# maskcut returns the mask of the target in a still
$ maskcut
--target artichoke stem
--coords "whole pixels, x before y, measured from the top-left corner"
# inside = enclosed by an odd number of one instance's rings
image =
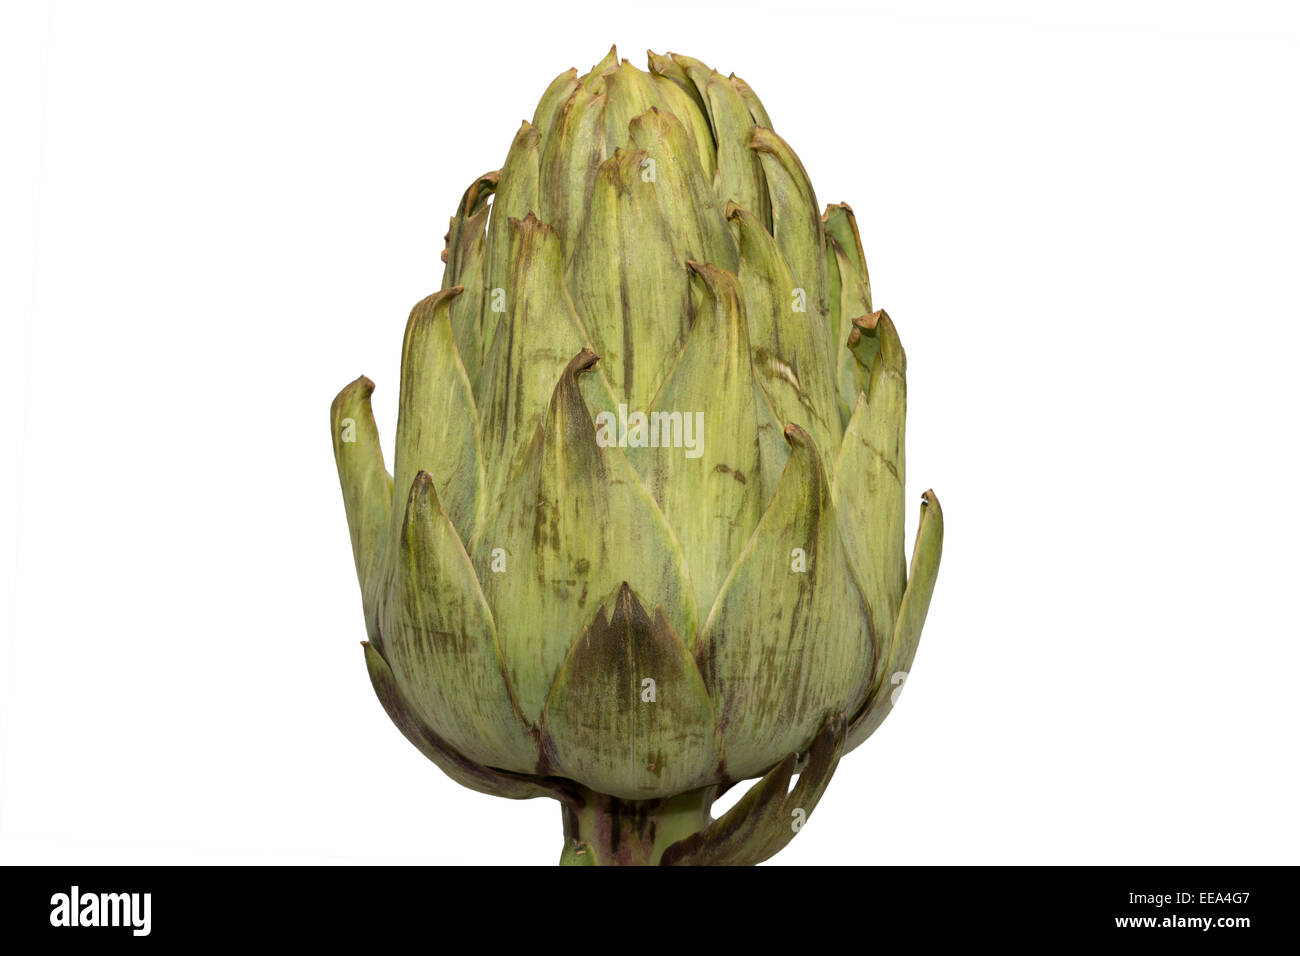
[[[560,865],[657,865],[667,847],[707,826],[711,821],[710,808],[717,795],[717,787],[708,787],[668,798],[642,801],[620,799],[584,789],[581,793],[585,805],[578,809],[567,803],[562,807],[565,847]]]

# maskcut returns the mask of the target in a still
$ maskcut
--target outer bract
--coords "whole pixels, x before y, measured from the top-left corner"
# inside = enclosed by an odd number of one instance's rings
[[[391,478],[386,470],[369,402],[374,385],[362,376],[334,399],[330,422],[368,630],[365,658],[377,695],[397,726],[428,758],[465,787],[512,798],[551,796],[563,804],[565,863],[756,864],[783,848],[814,808],[839,759],[880,725],[911,665],[938,570],[944,523],[937,498],[926,491],[909,573],[904,544],[905,356],[892,320],[873,306],[858,226],[847,204],[818,209],[810,179],[747,85],[686,56],[650,54],[649,73],[610,53],[589,74],[561,73],[515,136],[502,169],[479,177],[465,192],[446,238],[444,286],[412,310],[403,342],[399,415]],[[735,781],[763,778],[721,819],[711,820],[710,804]]]

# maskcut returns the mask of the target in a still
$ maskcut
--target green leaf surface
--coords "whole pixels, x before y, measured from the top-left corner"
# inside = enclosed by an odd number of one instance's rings
[[[679,63],[670,55],[661,55],[648,50],[647,54],[649,70],[656,79],[672,83],[685,97],[692,108],[702,116],[707,115],[707,108],[698,88]]]
[[[651,606],[663,607],[675,631],[688,640],[696,628],[695,610],[680,548],[663,515],[619,448],[598,445],[594,425],[578,383],[578,375],[593,368],[597,357],[586,348],[575,356],[559,379],[543,425],[538,428],[496,511],[471,549],[477,574],[494,614],[510,680],[526,719],[537,720],[555,674],[594,610],[625,581]]]
[[[809,317],[815,320],[814,328],[829,362],[834,363],[834,336],[830,324],[829,291],[824,230],[812,184],[801,162],[786,142],[769,128],[756,125],[750,135],[750,145],[761,160],[772,210],[772,235],[798,286],[806,291]]]
[[[391,594],[384,611],[387,659],[403,693],[427,725],[468,758],[484,765],[529,774],[538,769],[539,745],[521,715],[509,687],[492,617],[471,563],[447,513],[441,508],[432,476],[420,470],[412,481],[401,526]]]
[[[371,643],[362,642],[367,668],[375,693],[388,716],[408,740],[430,761],[457,783],[478,792],[513,799],[551,797],[566,802],[576,801],[576,795],[559,784],[541,779],[497,771],[473,762],[458,752],[420,720],[404,701],[397,682],[384,658]]]
[[[632,120],[629,127],[633,147],[645,151],[648,159],[654,160],[655,194],[679,261],[691,259],[712,264],[734,272],[738,265],[738,249],[724,216],[724,206],[713,189],[710,175],[697,163],[689,133],[674,115],[654,107]]]
[[[646,152],[619,150],[597,170],[589,215],[576,249],[568,278],[576,310],[592,336],[592,346],[602,358],[602,365],[615,396],[624,399],[631,410],[646,411],[686,339],[692,311],[689,275],[674,246],[672,228],[663,213],[656,182],[643,179]]]
[[[861,699],[873,670],[875,648],[869,618],[846,559],[825,473],[810,436],[793,424],[785,430],[792,452],[775,496],[724,585],[706,621],[698,643],[697,658],[718,711],[729,777],[738,780],[764,772],[785,754],[797,750],[830,715],[844,711]]]
[[[718,169],[715,188],[720,199],[732,201],[743,208],[750,210],[765,224],[771,224],[771,205],[761,159],[748,145],[755,125],[749,110],[733,84],[714,70],[709,77],[704,92],[718,150]]]
[[[834,379],[823,346],[821,320],[811,312],[796,311],[795,280],[773,238],[751,212],[729,203],[726,215],[736,229],[741,257],[739,277],[745,303],[754,372],[780,424],[797,423],[813,436],[823,460],[832,461],[840,443],[840,423]]]
[[[377,644],[381,643],[377,614],[387,540],[393,480],[387,473],[371,406],[374,382],[362,375],[343,389],[331,404],[330,420],[332,440],[358,579],[363,599],[363,608],[369,639]]]
[[[540,218],[554,227],[560,236],[566,263],[570,257],[585,218],[590,193],[596,170],[609,154],[606,145],[604,117],[606,98],[605,93],[593,94],[584,84],[576,89],[557,114],[547,137],[541,145],[539,189],[536,212]]]
[[[472,389],[458,352],[450,324],[450,306],[463,293],[461,287],[450,287],[425,298],[412,309],[405,332],[401,368],[401,383],[394,465],[390,541],[395,544],[405,507],[406,495],[418,470],[430,473],[457,532],[466,540],[481,519],[483,468]]]
[[[846,202],[827,205],[822,217],[825,231],[849,257],[863,281],[869,287],[867,262],[854,212]],[[870,311],[868,294],[868,307],[865,311]]]
[[[588,343],[564,284],[562,252],[558,235],[551,227],[531,215],[522,220],[511,220],[510,273],[506,293],[505,332],[494,340],[481,375],[479,413],[489,503],[498,502],[517,457],[523,452],[542,419],[556,385],[573,354]]]
[[[481,312],[484,296],[483,276],[485,265],[486,238],[485,229],[491,210],[490,205],[485,205],[467,222],[462,241],[463,248],[457,258],[454,270],[449,265],[444,282],[444,289],[459,287],[464,291],[450,303],[450,323],[457,350],[471,387],[477,382],[480,373],[483,349],[482,344]],[[458,282],[447,282],[454,271]]]
[[[833,495],[836,512],[840,519],[845,547],[882,642],[890,641],[906,584],[905,525],[905,446],[906,384],[897,335],[887,315],[879,313],[876,330],[882,343],[875,356],[868,395],[859,394],[834,470]],[[872,691],[886,675],[878,673]]]
[[[659,504],[682,545],[694,589],[697,608],[710,608],[722,583],[757,524],[765,502],[761,495],[757,410],[745,316],[735,275],[714,266],[689,262],[703,303],[680,357],[654,401],[649,417],[657,447],[629,448],[628,455]],[[695,448],[666,440],[665,434],[684,437],[689,427]]]
[[[855,320],[871,314],[870,290],[863,273],[858,270],[856,262],[828,232],[827,240],[831,286],[831,323],[836,335],[835,374],[841,407],[850,411],[856,403],[856,397],[861,389],[860,362],[870,369],[872,356],[858,350],[861,358],[855,359],[855,353],[849,343],[853,333]],[[873,334],[866,344],[874,344],[875,339]]]
[[[770,129],[774,128],[771,120],[761,102],[750,86],[742,79],[733,73],[727,78],[749,110],[755,124]]]
[[[588,73],[583,75],[580,80],[584,87],[594,91],[603,88],[603,78],[605,73],[617,67],[619,60],[616,45],[611,45],[610,49],[601,60],[596,63]]]
[[[710,701],[692,656],[659,607],[650,615],[626,584],[620,585],[611,615],[603,605],[571,649],[547,699],[542,723],[544,739],[556,774],[617,798],[636,800],[671,796],[713,782],[720,765],[719,740]]]
[[[468,187],[463,195],[456,214],[452,217],[442,258],[446,265],[442,288],[462,284],[456,279],[464,267],[463,258],[476,242],[482,238],[483,230],[491,205],[489,201],[497,186],[500,172],[496,171],[481,175]]]
[[[555,78],[543,94],[535,110],[531,124],[543,138],[549,135],[555,117],[580,84],[576,69],[571,68]]]
[[[892,709],[912,668],[913,662],[930,604],[940,564],[944,530],[942,509],[932,490],[923,495],[920,520],[907,585],[884,665],[879,671],[885,676],[878,689],[854,719],[849,731],[846,752],[858,746],[877,729]]]
[[[523,220],[540,207],[540,162],[539,133],[533,125],[524,122],[517,131],[500,174],[500,179],[493,201],[484,251],[483,276],[476,304],[479,316],[481,357],[478,363],[480,368],[485,362],[505,313],[494,311],[495,290],[509,290],[512,278],[511,257],[511,220]]]

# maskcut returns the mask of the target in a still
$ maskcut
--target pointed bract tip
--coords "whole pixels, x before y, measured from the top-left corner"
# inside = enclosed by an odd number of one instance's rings
[[[609,617],[609,626],[614,627],[625,626],[630,623],[640,628],[648,628],[652,621],[628,581],[623,581],[618,588],[612,602],[613,607]]]
[[[852,325],[846,344],[849,349],[853,349],[865,334],[869,336],[874,335],[884,310],[880,310],[876,312],[856,317],[851,320]]]
[[[419,515],[424,513],[428,506],[437,509],[441,508],[433,478],[427,471],[420,469],[415,475],[408,491],[407,504],[407,513]]]
[[[537,217],[534,211],[530,210],[523,218],[509,217],[507,221],[509,232],[512,238],[518,233],[522,238],[531,239],[555,233],[554,227]]]
[[[412,307],[412,315],[433,311],[440,305],[456,298],[464,292],[464,286],[457,285],[441,289],[423,298]]]
[[[738,300],[732,304],[732,308],[739,308],[739,296],[736,278],[734,274],[711,263],[692,260],[686,260],[686,267],[693,277],[701,280],[715,298],[731,297]]]
[[[760,225],[756,219],[752,211],[738,204],[731,200],[728,200],[725,210],[725,217],[729,222],[734,221],[750,226]],[[762,227],[765,232],[767,227]]]
[[[774,141],[779,141],[779,138],[771,128],[756,123],[750,130],[747,143],[749,148],[760,151],[774,152]]]
[[[359,394],[360,398],[364,401],[368,401],[376,387],[374,382],[364,375],[360,375],[337,393],[331,405],[332,414],[338,413],[341,408]]]
[[[627,147],[615,147],[613,154],[603,165],[627,164],[638,168],[649,154],[646,149],[635,149]]]
[[[787,443],[792,446],[811,446],[811,438],[807,432],[801,427],[793,423],[787,423],[783,429],[783,433]]]
[[[599,356],[590,348],[584,347],[569,362],[563,374],[568,378],[588,371],[594,367],[599,360]]]

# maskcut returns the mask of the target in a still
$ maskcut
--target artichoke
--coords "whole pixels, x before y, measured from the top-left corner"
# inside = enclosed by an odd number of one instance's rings
[[[819,214],[809,177],[747,84],[686,56],[650,54],[646,73],[611,52],[587,74],[561,73],[517,132],[501,169],[478,177],[464,193],[445,240],[443,288],[414,306],[405,330],[393,475],[387,473],[370,405],[373,383],[361,376],[333,400],[331,429],[366,621],[365,659],[375,691],[392,720],[421,752],[461,785],[501,797],[553,797],[562,803],[565,864],[751,864],[783,848],[814,808],[842,754],[861,743],[887,715],[910,668],[937,574],[943,531],[939,501],[926,491],[909,573],[904,544],[905,356],[892,320],[872,307],[866,263],[853,210],[839,203]],[[720,819],[711,820],[710,804],[736,781],[763,778]]]

